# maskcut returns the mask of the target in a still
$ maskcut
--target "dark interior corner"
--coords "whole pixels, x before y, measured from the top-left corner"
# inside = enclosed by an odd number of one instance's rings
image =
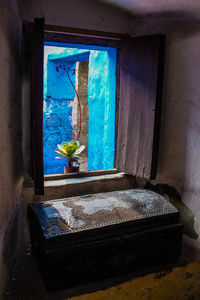
[[[149,182],[149,181],[145,184],[144,188],[154,191],[162,195],[163,195],[167,196],[169,200],[180,212],[180,218],[181,222],[184,226],[184,233],[188,236],[193,239],[197,239],[198,235],[194,228],[194,215],[190,209],[182,202],[180,193],[173,187],[166,184],[158,184],[154,185]]]

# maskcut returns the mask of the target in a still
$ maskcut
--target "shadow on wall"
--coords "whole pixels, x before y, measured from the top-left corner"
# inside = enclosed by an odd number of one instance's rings
[[[200,70],[199,50],[200,44],[200,33],[196,31],[188,31],[186,32],[177,32],[168,36],[166,48],[165,89],[165,101],[163,107],[163,123],[161,133],[161,139],[159,159],[158,182],[164,182],[177,188],[180,191],[183,203],[188,206],[195,216],[195,230],[199,233],[200,223],[200,215],[199,204],[200,198],[199,194],[200,182],[200,161],[199,157],[200,141],[200,104],[199,100],[200,94],[200,88],[199,84]]]
[[[198,235],[196,232],[194,228],[194,215],[190,209],[183,203],[180,195],[175,188],[166,184],[158,184],[154,185],[149,181],[148,180],[143,188],[148,189],[158,193],[165,197],[177,208],[180,213],[180,223],[184,225],[184,233],[190,237],[194,239],[198,239]]]
[[[180,187],[188,176],[188,172],[191,166],[190,163],[193,159],[190,155],[194,154],[195,146],[199,146],[200,138],[200,124],[199,117],[200,105],[198,100],[200,91],[196,86],[196,75],[199,79],[199,69],[195,63],[194,58],[189,54],[192,50],[191,45],[188,45],[184,40],[188,33],[175,33],[167,39],[167,46],[165,74],[165,101],[163,105],[163,121],[161,133],[161,141],[159,167],[159,175],[161,178],[165,176],[169,178]],[[195,165],[199,161],[194,160]]]

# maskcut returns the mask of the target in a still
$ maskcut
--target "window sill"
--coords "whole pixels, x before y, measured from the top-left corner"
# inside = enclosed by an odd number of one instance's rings
[[[47,180],[46,179],[44,183],[45,195],[37,197],[37,201],[42,201],[49,200],[58,199],[88,194],[106,192],[133,188],[133,185],[125,173],[120,172],[111,173],[111,174],[106,173],[99,175],[97,173],[93,173],[92,176],[88,174],[88,176],[78,177],[77,178],[73,177],[69,178],[70,177],[55,179]]]
[[[96,171],[79,173],[77,177],[73,176],[76,174],[67,174],[53,175],[45,176],[44,187],[45,196],[35,195],[34,190],[34,184],[32,180],[26,180],[24,183],[24,195],[28,202],[43,201],[70,197],[88,194],[105,192],[109,192],[118,190],[131,189],[135,187],[134,180],[130,178],[127,174],[114,170]]]
[[[90,177],[103,175],[114,174],[116,174],[120,172],[116,169],[108,169],[106,170],[88,171],[76,173],[64,174],[58,174],[44,175],[44,181],[54,180],[65,179],[75,178]]]

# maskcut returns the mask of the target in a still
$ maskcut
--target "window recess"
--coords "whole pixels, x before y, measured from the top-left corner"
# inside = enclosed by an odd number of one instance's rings
[[[33,67],[32,78],[32,150],[33,176],[35,183],[35,190],[36,194],[44,194],[44,189],[42,139],[43,88],[43,52],[44,40],[53,42],[74,43],[79,43],[115,47],[118,49],[117,80],[116,113],[115,166],[117,170],[140,177],[147,178],[155,178],[156,174],[158,155],[162,91],[164,52],[164,36],[160,35],[133,38],[123,35],[78,29],[66,28],[56,26],[44,25],[44,19],[35,19],[33,30],[33,48],[32,63]]]

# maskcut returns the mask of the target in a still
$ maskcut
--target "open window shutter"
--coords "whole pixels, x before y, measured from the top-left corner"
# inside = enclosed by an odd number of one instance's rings
[[[43,18],[39,19],[35,19],[33,27],[33,40],[32,71],[31,86],[32,120],[32,159],[33,177],[35,184],[35,193],[40,195],[44,194],[44,186],[43,163],[43,67],[44,29],[44,19]]]
[[[164,56],[164,36],[158,35],[150,36],[134,38],[127,38],[123,43],[121,51],[120,76],[120,92],[117,139],[116,154],[116,168],[129,174],[144,178],[155,178],[157,165],[161,106]]]

